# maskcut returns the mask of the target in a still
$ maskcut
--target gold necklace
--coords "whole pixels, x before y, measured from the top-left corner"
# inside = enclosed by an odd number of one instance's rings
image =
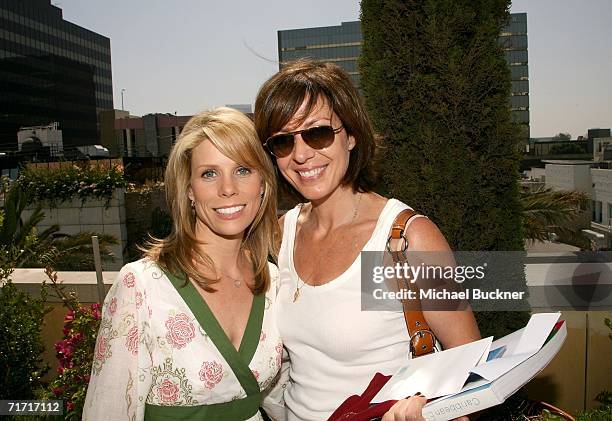
[[[299,297],[300,295],[300,290],[305,286],[306,282],[298,278],[298,282],[296,284],[296,289],[293,296],[293,302],[295,303]],[[356,204],[354,210],[352,217],[349,223],[350,224],[352,224],[355,220],[358,214],[361,199],[362,195],[362,192],[358,192],[358,199]],[[300,280],[303,283],[299,284]],[[297,275],[297,270],[296,273]]]

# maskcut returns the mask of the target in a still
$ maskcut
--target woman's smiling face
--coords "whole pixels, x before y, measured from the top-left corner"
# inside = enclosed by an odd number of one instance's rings
[[[192,150],[189,198],[195,203],[196,219],[196,232],[210,232],[216,235],[226,237],[242,237],[244,232],[253,221],[260,206],[263,187],[261,176],[256,170],[236,162],[223,155],[210,141],[205,140]]]
[[[281,158],[276,158],[278,169],[288,182],[307,200],[318,200],[327,197],[340,186],[349,165],[350,151],[355,147],[355,140],[353,136],[347,135],[346,130],[340,130],[335,136],[334,141],[327,147],[320,149],[314,149],[305,143],[300,134],[296,134],[294,138],[294,147],[290,154]],[[307,117],[303,115],[308,102],[306,99],[291,120],[276,134],[311,128],[317,126],[328,125],[335,129],[342,127],[342,121],[332,110],[326,99],[319,98],[311,113]]]

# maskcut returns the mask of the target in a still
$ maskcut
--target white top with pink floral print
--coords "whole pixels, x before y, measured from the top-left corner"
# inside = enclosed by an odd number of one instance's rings
[[[196,320],[192,312],[162,270],[150,260],[142,259],[124,266],[105,299],[101,324],[97,340],[92,371],[83,414],[83,420],[144,420],[145,404],[177,406],[190,406],[216,404],[244,398],[246,394],[225,359]],[[278,270],[271,262],[272,285],[266,294],[264,316],[259,343],[249,366],[263,391],[267,390],[274,381],[280,367],[282,346],[274,315]],[[251,420],[262,420],[258,412]]]

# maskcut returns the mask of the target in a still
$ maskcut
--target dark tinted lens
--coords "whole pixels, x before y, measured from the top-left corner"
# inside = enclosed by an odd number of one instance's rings
[[[302,137],[307,144],[311,147],[315,149],[321,149],[326,147],[332,144],[335,136],[332,126],[320,126],[311,128],[302,132]]]
[[[294,134],[280,134],[270,138],[266,144],[268,148],[273,155],[277,157],[282,157],[286,156],[290,154],[293,148],[294,144]]]

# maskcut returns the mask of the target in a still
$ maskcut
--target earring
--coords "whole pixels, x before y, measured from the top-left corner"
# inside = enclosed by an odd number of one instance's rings
[[[195,202],[192,198],[191,200],[191,207],[194,211],[195,209]]]

